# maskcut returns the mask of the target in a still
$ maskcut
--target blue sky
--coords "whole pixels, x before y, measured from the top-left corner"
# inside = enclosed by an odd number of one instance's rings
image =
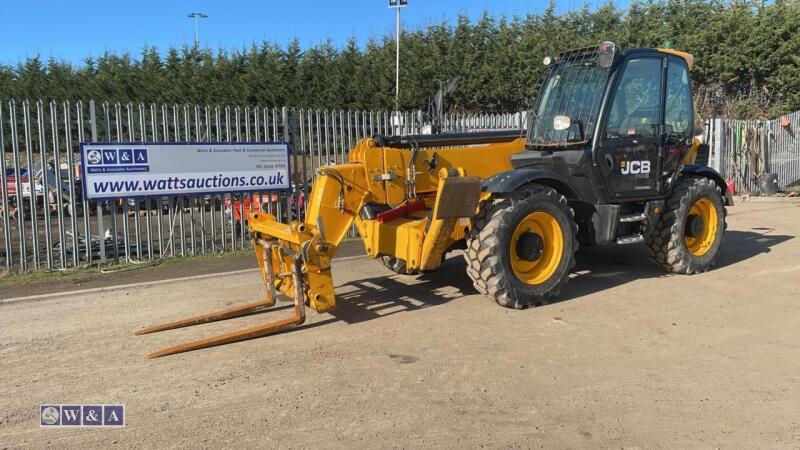
[[[318,0],[136,0],[0,0],[0,63],[12,64],[38,53],[44,58],[54,57],[76,63],[90,55],[97,56],[108,50],[116,52],[128,51],[137,56],[144,45],[153,45],[160,49],[192,42],[194,38],[194,23],[186,14],[195,10],[209,15],[200,25],[201,43],[205,47],[233,49],[266,39],[283,44],[297,36],[304,48],[330,38],[339,47],[353,36],[362,44],[370,37],[394,33],[394,12],[387,7],[388,0],[350,0],[346,1]],[[403,10],[403,26],[415,28],[444,20],[453,21],[461,12],[475,19],[486,9],[496,15],[523,15],[529,12],[538,13],[546,8],[547,0],[524,1],[520,0],[409,0],[409,6]],[[582,7],[583,0],[562,0],[557,3],[559,12]],[[590,5],[599,3],[595,0]]]

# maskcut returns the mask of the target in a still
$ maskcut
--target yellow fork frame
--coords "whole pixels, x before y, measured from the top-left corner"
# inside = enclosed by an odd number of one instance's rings
[[[136,332],[136,336],[238,317],[254,311],[274,306],[276,302],[276,278],[279,282],[286,277],[290,275],[294,291],[294,313],[292,317],[271,322],[216,336],[170,347],[148,354],[148,358],[155,358],[263,336],[302,324],[305,320],[305,306],[303,296],[303,280],[299,255],[289,255],[294,267],[290,274],[282,273],[275,276],[273,264],[262,264],[262,261],[273,261],[272,254],[281,250],[277,243],[261,240],[257,244],[262,247],[262,256],[259,260],[263,281],[267,290],[263,300],[206,314],[147,328]]]
[[[320,313],[335,309],[335,301],[330,260],[369,193],[363,164],[344,164],[335,167],[340,180],[333,176],[322,176],[315,182],[307,215],[312,220],[316,220],[316,224],[296,222],[289,225],[277,222],[273,215],[257,212],[250,212],[248,225],[255,244],[260,270],[267,291],[264,300],[143,329],[134,334],[142,335],[237,317],[275,305],[277,290],[294,299],[294,315],[291,317],[204,339],[173,346],[148,354],[149,359],[264,336],[302,324],[305,320],[305,304]]]

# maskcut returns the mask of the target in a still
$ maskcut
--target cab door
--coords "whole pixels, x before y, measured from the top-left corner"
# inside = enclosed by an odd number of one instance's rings
[[[599,144],[596,149],[596,160],[604,180],[604,185],[610,200],[651,196],[659,193],[660,185],[661,156],[663,152],[663,137],[662,133],[664,92],[664,56],[643,54],[630,56],[625,62],[612,90],[609,106],[604,107],[605,117],[600,129]]]
[[[665,148],[662,159],[662,174],[667,177],[680,169],[681,161],[692,144],[693,136],[693,125],[694,121],[691,82],[689,69],[685,61],[670,54],[667,58],[666,86],[664,126],[663,131]]]

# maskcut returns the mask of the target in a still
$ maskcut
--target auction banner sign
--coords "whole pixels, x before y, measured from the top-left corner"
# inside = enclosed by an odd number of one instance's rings
[[[196,143],[177,142],[171,143],[80,143],[82,179],[85,200],[101,200],[121,198],[174,196],[221,193],[287,190],[290,186],[289,145],[285,143]]]

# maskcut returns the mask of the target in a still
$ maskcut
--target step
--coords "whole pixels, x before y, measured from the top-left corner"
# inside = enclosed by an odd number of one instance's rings
[[[642,221],[646,220],[646,216],[644,213],[643,213],[632,215],[621,215],[619,221],[625,223],[635,222]]]
[[[615,242],[618,244],[631,244],[641,242],[644,240],[644,236],[641,234],[638,234],[634,235],[630,235],[617,238]]]

